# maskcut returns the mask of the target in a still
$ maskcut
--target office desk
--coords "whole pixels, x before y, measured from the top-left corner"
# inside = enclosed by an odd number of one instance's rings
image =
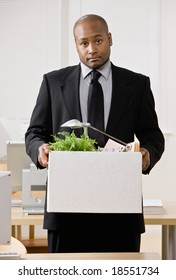
[[[35,237],[35,226],[39,225],[43,225],[43,215],[28,215],[24,214],[23,209],[20,207],[12,207],[11,219],[12,231],[12,236],[16,237],[17,239],[21,240],[21,227],[24,226],[29,226],[29,237],[30,239],[34,239]]]
[[[26,254],[22,256],[23,261],[24,260],[160,260],[159,254],[155,253],[61,253],[52,253],[48,254]]]
[[[145,224],[148,225],[161,225],[162,227],[162,259],[176,259],[176,202],[172,202],[164,203],[163,201],[164,210],[165,208],[165,213],[161,215],[145,215]],[[34,238],[34,229],[35,225],[43,225],[43,215],[24,215],[22,208],[14,207],[12,209],[12,235],[20,240],[21,238],[21,226],[24,225],[28,225],[29,227],[29,232],[30,238]],[[17,233],[15,233],[15,227],[17,227]]]
[[[164,214],[156,215],[145,215],[145,224],[148,225],[161,225],[162,227],[162,259],[166,260],[167,259],[171,259],[176,260],[176,202],[163,202],[164,210],[165,208],[165,212]]]

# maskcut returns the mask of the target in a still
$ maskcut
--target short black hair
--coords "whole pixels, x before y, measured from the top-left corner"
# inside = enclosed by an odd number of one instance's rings
[[[104,27],[106,31],[107,35],[109,31],[108,30],[108,25],[104,18],[98,15],[94,14],[88,14],[86,15],[85,15],[78,19],[74,25],[73,30],[73,34],[75,34],[75,30],[78,24],[79,24],[84,21],[99,21],[103,26],[104,24]]]

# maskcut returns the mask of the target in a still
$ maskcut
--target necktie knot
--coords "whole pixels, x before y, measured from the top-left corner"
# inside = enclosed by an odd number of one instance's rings
[[[94,70],[91,72],[92,76],[92,80],[94,80],[98,81],[98,80],[101,75],[101,73],[95,70]]]

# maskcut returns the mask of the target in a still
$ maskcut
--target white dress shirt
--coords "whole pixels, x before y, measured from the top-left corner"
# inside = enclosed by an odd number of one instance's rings
[[[112,91],[112,76],[111,63],[109,60],[107,63],[100,68],[95,70],[100,71],[101,75],[99,81],[101,84],[103,90],[104,100],[104,112],[105,128],[106,128],[108,120],[111,103]],[[90,73],[93,69],[90,68],[81,62],[81,69],[79,95],[80,93],[80,103],[82,116],[82,120],[83,122],[87,122],[87,108],[88,92],[89,86],[91,79],[91,75],[89,75]]]

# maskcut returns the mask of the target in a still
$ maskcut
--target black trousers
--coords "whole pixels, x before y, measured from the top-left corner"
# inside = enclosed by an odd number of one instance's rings
[[[48,230],[48,253],[67,253],[90,252],[140,252],[140,234],[132,234],[128,232],[124,233],[103,232],[87,231],[79,231],[72,229],[74,230],[63,232],[65,231]]]

